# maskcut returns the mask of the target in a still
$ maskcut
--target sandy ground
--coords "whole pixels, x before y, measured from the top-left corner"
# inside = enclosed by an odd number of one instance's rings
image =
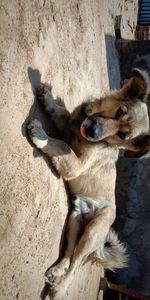
[[[13,1],[1,0],[0,5],[1,14],[0,19],[0,41],[1,49],[0,58],[1,76],[0,80],[1,90],[0,112],[1,144],[1,181],[0,236],[0,299],[7,300],[13,299],[26,300],[46,299],[43,289],[44,283],[43,274],[48,267],[55,262],[59,255],[59,245],[68,210],[67,197],[62,178],[58,179],[50,170],[48,162],[42,158],[41,153],[31,147],[26,138],[26,122],[29,117],[37,117],[43,122],[49,133],[53,133],[47,119],[40,113],[39,108],[34,98],[34,92],[40,81],[52,84],[54,97],[61,97],[70,111],[79,103],[90,96],[98,97],[110,88],[119,87],[120,82],[118,60],[114,45],[113,16],[121,11],[120,6],[112,7],[112,1],[84,0],[80,1],[74,0],[70,1],[64,0],[53,1],[43,0],[36,1],[24,0]],[[70,300],[93,300],[97,298],[100,277],[103,271],[88,263],[84,267],[82,272],[76,276],[74,283],[64,298]]]

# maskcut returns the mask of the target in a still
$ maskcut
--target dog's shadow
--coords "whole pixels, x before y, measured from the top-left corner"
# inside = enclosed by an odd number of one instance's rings
[[[21,128],[22,135],[27,138],[28,141],[33,148],[33,156],[36,157],[42,156],[44,159],[46,163],[51,170],[54,175],[58,178],[60,177],[56,170],[53,166],[51,162],[47,157],[47,156],[43,154],[40,150],[34,147],[29,138],[28,135],[27,127],[31,120],[36,119],[37,119],[41,122],[44,129],[48,135],[54,138],[60,138],[59,133],[55,125],[52,121],[49,115],[42,111],[42,108],[40,104],[37,100],[36,93],[37,88],[40,86],[41,82],[41,75],[38,69],[33,69],[29,67],[28,70],[28,75],[32,90],[34,98],[33,103],[31,107],[28,115],[22,125]],[[52,93],[51,95],[52,99],[58,103],[65,106],[62,99],[58,98],[54,99]],[[49,85],[50,90],[52,91],[52,87]]]
[[[58,178],[60,177],[56,170],[52,164],[49,158],[45,155],[38,149],[34,147],[29,138],[28,135],[27,127],[30,121],[34,119],[38,119],[41,122],[44,129],[48,135],[54,138],[60,138],[59,133],[55,125],[52,121],[49,115],[42,111],[40,103],[37,101],[36,92],[37,88],[40,86],[41,82],[41,73],[36,69],[32,69],[30,66],[28,69],[28,75],[32,90],[34,98],[33,103],[29,111],[29,113],[22,125],[21,128],[22,135],[27,138],[28,141],[33,148],[33,156],[36,157],[42,156],[48,166],[54,175]],[[63,255],[66,242],[65,237],[66,223],[67,225],[68,216],[67,216],[63,227],[59,249],[59,258],[52,266],[56,265],[60,260]],[[49,292],[49,285],[47,284],[46,283],[41,292],[40,297],[41,300],[45,300]],[[66,110],[66,108],[62,99],[58,98],[54,99],[52,93],[51,95],[52,99],[57,102],[57,104],[64,106]],[[68,188],[64,182],[64,186],[66,191],[68,207],[70,207],[69,198],[68,194],[69,196]],[[52,91],[52,87],[49,85],[50,90]],[[46,85],[48,85],[47,82]]]

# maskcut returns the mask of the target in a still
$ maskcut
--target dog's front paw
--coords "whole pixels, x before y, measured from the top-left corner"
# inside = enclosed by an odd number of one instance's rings
[[[35,119],[36,120],[33,120],[29,123],[27,127],[28,131],[28,134],[30,139],[37,148],[41,149],[47,145],[48,141],[48,137],[44,130],[43,130],[41,122]]]
[[[42,84],[37,88],[36,94],[37,96],[37,98],[44,109],[46,111],[49,113],[53,113],[54,111],[54,100],[52,96],[51,89],[49,86]]]

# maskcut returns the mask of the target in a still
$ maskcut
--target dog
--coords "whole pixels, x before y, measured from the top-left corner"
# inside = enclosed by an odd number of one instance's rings
[[[41,85],[37,90],[37,97],[57,127],[61,135],[61,139],[55,139],[48,136],[42,127],[42,124],[37,120],[32,120],[28,125],[28,135],[33,144],[50,158],[58,173],[64,178],[68,185],[71,195],[71,199],[73,206],[68,222],[67,229],[67,247],[63,259],[56,265],[48,269],[46,273],[46,281],[49,285],[51,299],[55,299],[62,296],[66,291],[73,279],[75,272],[88,258],[107,269],[113,270],[127,266],[128,257],[125,246],[120,242],[117,235],[111,227],[115,219],[116,210],[115,201],[116,163],[119,153],[120,148],[126,149],[125,156],[138,156],[142,155],[150,149],[149,121],[146,101],[148,97],[149,89],[149,78],[145,71],[138,69],[134,69],[132,76],[123,86],[120,90],[111,92],[110,94],[95,100],[84,102],[75,109],[71,114],[63,107],[58,105],[56,101],[52,99],[51,90],[47,85]]]

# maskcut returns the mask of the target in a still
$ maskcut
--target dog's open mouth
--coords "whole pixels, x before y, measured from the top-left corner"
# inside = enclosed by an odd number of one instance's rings
[[[86,127],[81,125],[80,131],[82,136],[86,138]]]
[[[98,141],[100,138],[100,128],[99,124],[95,121],[92,121],[92,122],[86,119],[81,125],[80,130],[81,135],[86,139],[90,141]]]
[[[106,138],[110,137],[117,134],[116,133],[120,130],[119,129],[120,124],[118,120],[116,120],[113,118],[94,116],[89,116],[91,117],[87,117],[82,123],[80,127],[80,134],[87,140],[93,142],[103,141],[105,140],[106,142]]]

